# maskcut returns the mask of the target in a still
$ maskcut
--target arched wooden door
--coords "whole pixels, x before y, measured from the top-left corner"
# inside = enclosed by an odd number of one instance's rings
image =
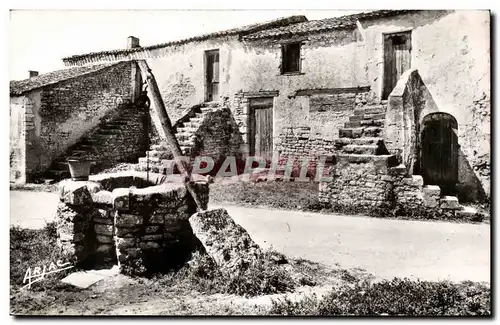
[[[442,194],[455,194],[456,186],[458,179],[458,157],[457,122],[454,117],[446,113],[433,113],[428,115],[423,119],[422,126],[421,148],[422,174],[425,184],[432,185],[439,185],[441,189]]]

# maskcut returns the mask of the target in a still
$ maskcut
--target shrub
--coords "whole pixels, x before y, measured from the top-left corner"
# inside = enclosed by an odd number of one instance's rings
[[[264,258],[251,265],[250,267],[236,276],[229,278],[227,283],[226,292],[239,295],[248,296],[255,296],[259,295],[281,293],[293,290],[296,285],[295,281],[285,269],[267,258]]]
[[[300,300],[293,300],[287,297],[271,301],[271,308],[269,313],[272,315],[291,316],[313,316],[317,315],[318,306],[320,301],[315,294],[307,296]]]
[[[270,314],[290,315],[347,316],[378,316],[382,315],[395,316],[472,316],[491,315],[490,290],[487,286],[469,281],[456,284],[447,281],[433,282],[394,278],[391,282],[386,280],[374,284],[365,282],[349,286],[345,285],[335,288],[317,303],[311,303],[312,299],[296,302],[292,302],[284,300],[273,302]]]
[[[293,290],[296,286],[296,282],[291,276],[280,264],[286,263],[281,254],[273,252],[268,252],[264,254],[263,258],[258,260],[240,273],[235,275],[228,275],[221,273],[219,269],[212,259],[207,255],[196,252],[186,266],[174,274],[169,278],[163,277],[163,281],[177,281],[177,284],[194,289],[199,292],[218,293],[225,293],[246,296],[254,296],[268,294],[280,293]]]

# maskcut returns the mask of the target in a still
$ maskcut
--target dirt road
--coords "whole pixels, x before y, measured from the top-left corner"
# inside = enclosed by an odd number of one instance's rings
[[[345,216],[251,208],[235,206],[225,206],[231,216],[247,230],[258,244],[270,246],[288,256],[305,258],[330,265],[336,262],[342,267],[348,268],[359,267],[382,278],[402,277],[419,278],[423,280],[437,280],[448,279],[454,281],[470,280],[477,281],[490,281],[490,226],[486,224],[466,224],[445,222],[393,220],[364,217]]]
[[[291,257],[300,257],[330,265],[337,263],[342,267],[347,268],[359,267],[377,276],[386,278],[399,277],[410,277],[431,280],[449,279],[455,281],[467,280],[490,281],[490,226],[486,224],[469,224],[378,219],[365,217],[344,216],[241,207],[237,206],[225,206],[236,221],[249,231],[251,235],[258,244],[276,249]],[[46,221],[53,220],[58,198],[56,193],[20,191],[11,191],[10,203],[11,207],[11,224],[34,229],[43,227]]]

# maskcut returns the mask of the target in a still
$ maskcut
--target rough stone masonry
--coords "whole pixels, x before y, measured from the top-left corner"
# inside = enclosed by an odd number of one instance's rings
[[[182,183],[164,183],[165,175],[126,172],[114,174],[104,174],[91,177],[90,181],[78,182],[67,180],[60,183],[60,201],[58,205],[57,218],[58,243],[65,253],[73,257],[73,262],[87,268],[106,266],[118,263],[121,272],[126,274],[143,275],[174,268],[183,265],[200,245],[193,233],[188,220],[196,210],[195,203]],[[195,185],[204,209],[208,203],[208,183],[199,180]]]

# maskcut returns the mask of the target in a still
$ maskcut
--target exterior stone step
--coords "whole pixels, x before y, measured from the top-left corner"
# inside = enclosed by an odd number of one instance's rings
[[[357,154],[339,154],[336,156],[337,160],[337,168],[342,169],[344,164],[372,164],[377,174],[383,175],[387,175],[390,168],[397,165],[398,163],[397,157],[394,155],[379,155]]]
[[[149,166],[145,164],[139,164],[135,165],[135,170],[138,171],[142,171],[146,172],[148,171],[154,173],[166,174],[165,168],[157,165],[149,165]]]
[[[342,138],[358,138],[362,137],[363,133],[363,128],[359,127],[360,128],[343,128],[339,129],[339,137]]]
[[[380,120],[368,119],[364,118],[356,121],[350,121],[345,123],[345,128],[354,128],[370,126],[384,126],[385,120]]]
[[[193,133],[197,131],[199,129],[195,127],[190,127],[184,126],[186,127],[182,127],[177,129],[177,133]]]
[[[105,129],[101,128],[97,133],[97,134],[102,135],[109,135],[120,134],[122,131],[119,129]]]
[[[156,145],[151,145],[150,148],[151,150],[160,151],[168,151],[166,150],[170,151],[170,149],[168,145],[164,144],[154,144]]]
[[[353,122],[360,121],[364,118],[364,114],[360,115],[353,115],[349,116],[349,122]]]
[[[385,113],[377,113],[375,114],[364,114],[364,118],[367,119],[381,120],[385,120]]]
[[[158,157],[140,157],[138,160],[139,163],[148,163],[148,161],[151,165],[153,163],[155,164],[159,164],[161,159]]]
[[[475,218],[478,214],[477,208],[466,206],[460,210],[455,212],[457,217],[459,218],[468,219],[475,219]]]
[[[340,148],[346,145],[373,145],[382,146],[383,144],[383,139],[379,137],[373,137],[351,138],[344,138],[346,137],[342,138],[335,139],[335,146],[339,148]]]
[[[393,164],[393,159],[397,163],[397,158],[393,155],[380,155],[358,154],[340,154],[336,156],[340,159],[344,159],[350,162],[355,163],[364,163],[372,161],[391,160],[391,164],[392,166],[396,166],[397,164]]]
[[[191,133],[187,132],[181,132],[176,134],[176,137],[178,141],[188,140],[194,137],[195,136]]]
[[[172,153],[169,151],[165,151],[151,150],[146,152],[146,156],[147,158],[149,154],[149,157],[156,157],[162,159],[171,159],[172,157]]]
[[[386,108],[384,106],[380,105],[376,105],[372,106],[367,106],[360,108],[355,108],[354,111],[354,115],[376,114],[385,114],[385,112]]]
[[[383,132],[383,128],[379,127],[367,127],[363,129],[363,136],[373,137],[377,137],[381,136]]]
[[[364,119],[362,120],[361,121],[361,126],[384,126],[385,120],[383,119],[376,119],[378,120],[372,119]]]
[[[100,142],[100,140],[99,139],[91,138],[83,138],[80,140],[80,144],[85,145],[92,145]]]
[[[342,150],[346,153],[363,154],[375,155],[380,154],[380,150],[378,145],[345,145]]]
[[[182,154],[188,155],[191,151],[191,146],[184,146],[180,145],[181,151],[184,153]]]
[[[196,130],[200,127],[201,123],[202,122],[196,122],[191,120],[189,121],[184,123],[184,124],[183,128],[187,128],[196,129]]]
[[[87,152],[92,151],[95,145],[89,144],[81,144],[81,143],[77,145],[76,149],[79,150],[85,151]]]
[[[106,124],[101,126],[100,125],[100,130],[114,130],[119,129],[124,125],[109,123]]]
[[[443,196],[440,200],[440,207],[443,209],[455,210],[459,210],[462,209],[462,208],[459,203],[458,198],[454,196]]]

